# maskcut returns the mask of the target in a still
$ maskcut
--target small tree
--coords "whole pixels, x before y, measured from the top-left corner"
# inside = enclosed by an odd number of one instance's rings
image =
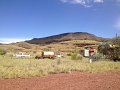
[[[117,37],[116,35],[116,37],[112,39],[111,43],[115,45],[120,46],[120,36]]]
[[[118,38],[116,33],[116,37],[112,39],[111,43],[114,45],[114,48],[111,48],[111,57],[114,61],[119,60],[120,62],[120,38],[119,36]]]
[[[111,44],[110,44],[105,43],[104,45],[104,43],[98,46],[98,52],[103,54],[106,58],[116,61],[116,60],[120,60],[120,38],[113,38],[111,42]],[[110,47],[110,45],[111,45],[111,46]]]
[[[98,46],[98,52],[103,54],[105,56],[109,54],[109,48],[110,48],[109,44],[105,43],[104,43]]]

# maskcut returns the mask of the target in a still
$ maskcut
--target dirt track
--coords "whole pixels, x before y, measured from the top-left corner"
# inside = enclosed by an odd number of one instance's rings
[[[34,77],[26,79],[19,79],[21,78],[15,79],[0,79],[0,90],[120,90],[120,71],[110,71],[108,72],[100,73],[96,73],[80,72],[73,72],[69,74],[53,74],[41,77]]]

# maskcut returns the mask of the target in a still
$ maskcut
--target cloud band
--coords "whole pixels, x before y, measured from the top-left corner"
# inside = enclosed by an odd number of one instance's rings
[[[64,3],[70,3],[75,4],[79,4],[86,7],[90,7],[93,3],[103,3],[105,1],[103,0],[60,0]]]

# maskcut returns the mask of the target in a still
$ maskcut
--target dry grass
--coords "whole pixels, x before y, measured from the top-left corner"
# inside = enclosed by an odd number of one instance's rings
[[[26,78],[34,76],[39,76],[46,75],[50,73],[70,73],[72,71],[86,71],[93,72],[106,71],[113,70],[117,69],[120,70],[120,62],[104,61],[100,61],[91,63],[90,64],[88,60],[70,60],[69,57],[65,58],[63,58],[60,60],[57,58],[53,60],[49,59],[40,60],[30,59],[18,59],[14,58],[14,60],[12,57],[12,59],[8,57],[0,57],[0,78]]]

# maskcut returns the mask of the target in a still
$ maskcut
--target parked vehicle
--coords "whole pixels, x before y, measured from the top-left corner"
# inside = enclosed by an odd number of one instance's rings
[[[30,54],[28,54],[24,52],[20,52],[14,55],[18,58],[30,58]]]
[[[39,55],[35,56],[35,59],[42,59],[47,58],[54,59],[55,57],[55,53],[52,51],[43,51],[41,55]]]

